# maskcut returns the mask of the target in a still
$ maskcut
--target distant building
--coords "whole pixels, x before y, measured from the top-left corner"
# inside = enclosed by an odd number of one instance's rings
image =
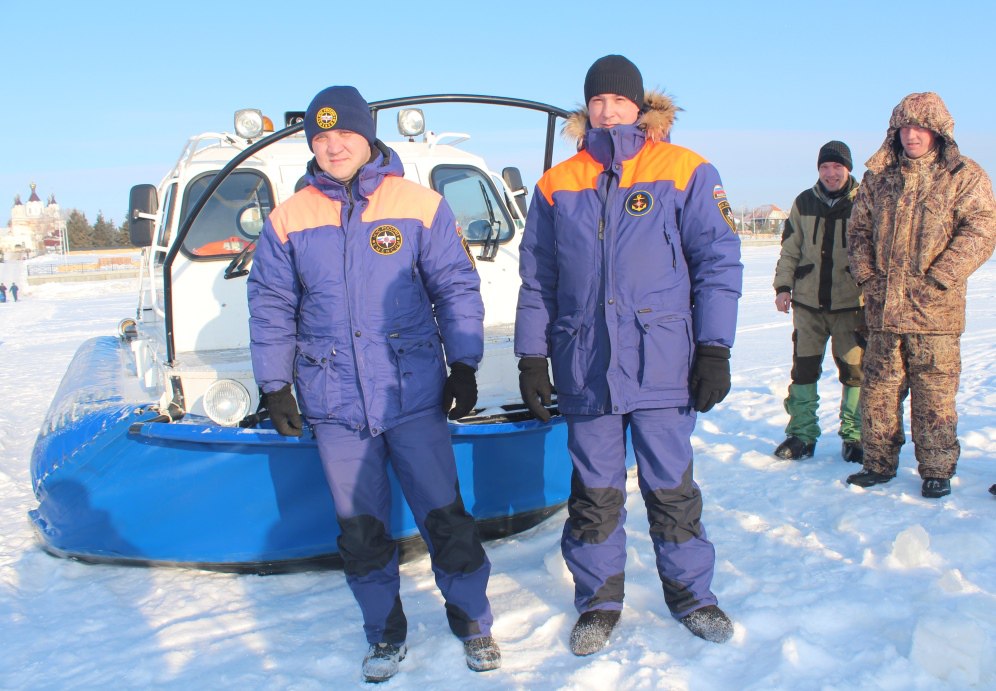
[[[754,208],[744,215],[740,232],[748,234],[781,234],[789,214],[772,203]]]
[[[31,194],[26,204],[21,202],[20,194],[16,195],[11,209],[9,226],[0,229],[0,253],[7,257],[17,256],[33,256],[41,253],[61,250],[65,223],[53,193],[44,205],[38,196],[35,183],[30,183]]]

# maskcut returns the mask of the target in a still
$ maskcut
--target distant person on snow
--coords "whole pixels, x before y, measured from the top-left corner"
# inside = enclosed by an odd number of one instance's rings
[[[4,283],[0,282],[0,303],[5,303],[7,300],[7,287]]]
[[[694,152],[668,143],[677,107],[661,92],[645,92],[639,69],[622,55],[608,55],[591,65],[584,82],[585,107],[572,117],[564,130],[582,142],[577,154],[546,172],[535,187],[520,248],[520,287],[515,332],[522,399],[537,418],[548,421],[552,390],[547,363],[551,359],[560,412],[565,415],[574,471],[561,549],[575,583],[574,604],[580,615],[570,635],[570,648],[575,655],[589,655],[605,647],[623,609],[626,551],[626,438],[630,432],[660,578],[669,612],[698,637],[724,643],[734,632],[711,587],[716,552],[701,522],[702,496],[694,480],[691,438],[698,412],[707,412],[724,399],[731,387],[730,362],[743,270],[731,209],[716,168]]]
[[[406,653],[407,623],[400,596],[398,549],[390,534],[391,493],[386,466],[391,463],[425,542],[452,632],[463,641],[467,666],[476,672],[499,668],[502,656],[491,634],[493,617],[486,591],[491,567],[472,518],[462,503],[447,420],[467,416],[477,400],[476,370],[483,354],[483,304],[474,259],[459,233],[451,209],[439,194],[405,179],[400,156],[378,140],[368,104],[352,86],[332,86],[317,94],[306,111],[303,130],[315,158],[307,165],[307,185],[275,209],[265,222],[248,282],[252,366],[275,428],[283,435],[298,436],[303,430],[297,403],[312,429],[334,502],[341,534],[338,541],[347,581],[361,609],[369,648],[361,668],[366,682],[381,682],[395,675]]]
[[[864,488],[890,481],[897,473],[900,448],[905,442],[901,410],[907,394],[911,396],[911,428],[924,498],[948,496],[960,453],[955,402],[961,371],[960,336],[965,327],[967,278],[990,258],[996,246],[996,208],[990,179],[978,164],[961,154],[953,136],[954,120],[936,92],[908,94],[893,110],[884,144],[866,163],[867,170],[855,201],[847,235],[852,275],[863,290],[868,334],[861,401],[864,457],[863,470],[848,477],[847,482]]]
[[[15,303],[18,301],[18,295],[19,289],[16,283],[12,282],[10,287],[10,291],[12,298]]]
[[[828,339],[842,386],[839,435],[842,439],[842,457],[849,462],[862,462],[860,402],[862,346],[858,341],[857,331],[863,324],[861,293],[849,271],[846,238],[847,222],[859,184],[851,174],[853,166],[850,149],[843,141],[829,141],[818,151],[818,179],[815,185],[797,196],[785,225],[774,280],[776,310],[787,314],[793,306],[793,355],[790,386],[783,405],[790,416],[785,439],[773,452],[778,458],[799,460],[812,457],[821,432],[817,415],[819,401],[818,386]]]

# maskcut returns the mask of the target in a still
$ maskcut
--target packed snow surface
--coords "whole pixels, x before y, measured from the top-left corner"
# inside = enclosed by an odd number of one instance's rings
[[[996,260],[991,259],[969,282],[969,324],[962,341],[963,372],[958,404],[962,456],[951,496],[938,500],[922,499],[911,442],[904,448],[898,477],[886,485],[863,490],[842,482],[857,466],[843,462],[836,433],[840,386],[829,356],[820,382],[822,435],[813,458],[797,463],[772,457],[788,418],[781,404],[789,381],[791,318],[774,310],[771,282],[778,247],[744,247],[746,276],[733,362],[733,392],[713,411],[700,417],[694,437],[696,476],[705,497],[704,522],[718,553],[714,589],[735,624],[734,639],[722,646],[695,638],[670,617],[664,604],[635,477],[630,479],[626,602],[623,616],[606,649],[590,657],[574,658],[566,645],[576,614],[572,605],[572,584],[558,549],[564,511],[527,533],[487,544],[494,571],[489,589],[505,663],[499,671],[477,675],[465,668],[461,646],[449,631],[426,557],[402,566],[402,595],[409,620],[409,653],[388,689],[989,689],[996,688],[996,501],[986,490],[996,481]],[[0,689],[130,688],[339,689],[363,686],[359,669],[366,648],[359,612],[339,571],[261,577],[177,569],[87,565],[50,556],[40,549],[26,516],[35,505],[29,478],[29,457],[44,414],[76,347],[88,337],[113,333],[118,320],[134,313],[133,285],[125,282],[47,285],[21,292],[21,302],[0,304],[0,592]]]

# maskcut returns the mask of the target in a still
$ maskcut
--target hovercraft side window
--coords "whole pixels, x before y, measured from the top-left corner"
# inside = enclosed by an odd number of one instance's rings
[[[460,231],[469,244],[499,245],[509,241],[514,235],[514,224],[496,191],[490,178],[476,168],[465,166],[440,165],[433,169],[431,175],[433,188],[445,197],[454,214]]]
[[[268,179],[260,173],[252,170],[243,170],[231,173],[216,190],[197,216],[183,243],[183,253],[195,259],[229,258],[240,253],[259,236],[264,222],[273,208],[273,195]],[[194,204],[216,175],[210,172],[193,180],[188,184],[184,198],[181,225]]]

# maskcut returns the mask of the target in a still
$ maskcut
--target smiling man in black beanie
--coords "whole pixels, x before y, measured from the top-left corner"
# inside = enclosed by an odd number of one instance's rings
[[[817,415],[819,400],[817,389],[828,340],[842,386],[839,435],[842,439],[842,456],[845,461],[861,463],[862,459],[860,397],[863,349],[856,334],[863,324],[861,292],[850,273],[846,240],[847,222],[859,185],[851,174],[852,159],[849,147],[841,141],[833,140],[823,145],[818,152],[818,182],[796,197],[784,228],[780,256],[776,266],[774,282],[776,309],[787,314],[793,306],[793,363],[789,391],[783,405],[790,416],[785,439],[773,452],[778,458],[800,460],[812,457],[821,432]]]
[[[574,604],[580,615],[570,635],[570,649],[577,655],[591,655],[605,646],[623,610],[626,551],[625,522],[627,430],[631,436],[659,574],[670,613],[696,635],[720,643],[732,637],[733,626],[711,589],[716,553],[701,522],[702,495],[693,478],[691,437],[698,413],[710,411],[730,390],[730,349],[734,338],[742,272],[731,210],[717,170],[698,154],[668,142],[677,107],[660,91],[645,91],[640,70],[626,57],[610,54],[593,62],[584,79],[585,108],[570,117],[564,132],[575,137],[579,153],[543,174],[533,195],[520,249],[520,286],[515,339],[523,401],[538,419],[548,421],[552,390],[547,361],[552,361],[560,414],[565,415],[574,474],[561,547],[575,584]]]

